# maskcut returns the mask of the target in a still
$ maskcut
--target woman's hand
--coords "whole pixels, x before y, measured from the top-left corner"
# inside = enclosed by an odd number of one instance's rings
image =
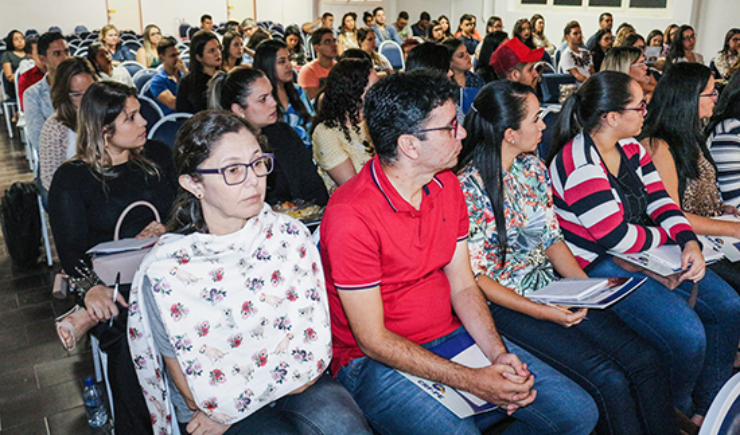
[[[97,323],[118,316],[119,311],[113,299],[114,290],[103,285],[97,285],[88,290],[85,296],[85,305],[87,310],[90,315]],[[127,303],[119,291],[115,300],[124,307],[128,307]]]
[[[586,316],[588,311],[585,307],[576,311],[571,311],[566,307],[562,307],[549,304],[547,305],[541,305],[542,314],[540,318],[546,320],[556,323],[566,328],[576,325],[582,322]]]
[[[688,280],[694,282],[699,281],[704,276],[706,263],[699,245],[697,241],[691,241],[686,244],[681,254],[681,269],[690,269],[681,276],[681,281]]]
[[[134,238],[139,239],[143,239],[155,237],[158,237],[162,235],[167,231],[164,225],[156,221],[152,221]]]
[[[738,216],[740,215],[740,211],[735,207],[724,203],[723,208],[723,214],[726,215]]]
[[[230,427],[230,425],[221,424],[211,419],[204,413],[200,411],[196,411],[188,424],[186,428],[187,432],[192,435],[221,435],[227,431]]]
[[[617,257],[613,257],[613,262],[628,272],[636,272],[641,273],[658,282],[670,290],[674,290],[683,280],[681,274],[675,274],[665,277],[657,274],[647,269],[635,265]]]

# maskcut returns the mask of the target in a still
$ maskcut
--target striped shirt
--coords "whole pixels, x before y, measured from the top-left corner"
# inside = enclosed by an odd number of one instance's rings
[[[722,196],[724,202],[736,207],[740,206],[740,119],[726,119],[717,125],[707,141],[707,146],[717,166],[717,171],[719,186]]]
[[[551,164],[550,169],[553,187],[554,204],[566,242],[582,267],[588,271],[588,266],[605,258],[609,250],[628,253],[644,251],[674,241],[682,246],[696,238],[690,225],[680,209],[666,192],[662,182],[647,152],[633,137],[618,142],[622,149],[622,164],[631,170],[645,186],[644,192],[647,197],[647,214],[658,226],[635,225],[625,221],[621,194],[613,177],[609,176],[593,141],[588,135],[579,134],[563,148]]]

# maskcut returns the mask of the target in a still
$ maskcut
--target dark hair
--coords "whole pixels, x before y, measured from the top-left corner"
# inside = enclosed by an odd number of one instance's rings
[[[736,72],[731,75],[720,96],[715,107],[713,115],[707,125],[705,130],[706,136],[711,135],[718,124],[727,119],[740,119],[740,72]]]
[[[362,97],[369,80],[369,76],[374,67],[369,60],[361,59],[344,59],[337,63],[331,70],[327,78],[322,100],[312,127],[312,134],[317,125],[322,123],[331,128],[340,128],[349,142],[351,139],[348,124],[360,135],[360,124],[362,120]]]
[[[202,57],[204,52],[205,46],[212,40],[218,40],[218,39],[215,33],[208,31],[200,30],[191,38],[190,51],[191,54],[190,59],[190,73],[193,83],[199,83],[205,80],[205,75],[202,63],[198,60],[198,56]]]
[[[601,23],[606,17],[610,17],[613,18],[612,14],[609,12],[604,12],[599,15],[599,23]]]
[[[329,17],[333,17],[334,15],[330,12],[326,12],[322,15],[322,19],[325,19]]]
[[[293,108],[301,120],[301,124],[305,127],[311,122],[311,115],[301,100],[295,87],[292,82],[284,83],[278,80],[276,70],[277,54],[280,49],[288,50],[287,46],[283,41],[277,40],[268,40],[262,42],[257,48],[254,56],[253,67],[264,72],[266,76],[270,81],[273,87],[272,94],[276,102],[278,102],[277,107],[280,117],[284,115],[284,110],[279,102],[278,91],[278,87],[283,87],[288,98],[289,103]]]
[[[219,70],[208,83],[208,109],[217,109],[230,110],[234,103],[243,108],[247,109],[247,100],[252,91],[251,87],[256,80],[266,76],[262,71],[252,68],[236,68],[227,73]]]
[[[647,46],[647,43],[644,38],[640,34],[635,33],[628,35],[624,40],[621,46],[633,47],[636,42],[640,40]]]
[[[593,38],[591,39],[590,44],[587,45],[587,49],[593,53],[600,50],[603,54],[603,49],[601,49],[601,45],[600,43],[604,36],[608,34],[612,34],[611,30],[605,29],[599,29],[595,34]],[[603,60],[603,55],[602,58]]]
[[[531,49],[535,48],[533,41],[532,32],[532,26],[527,18],[522,18],[517,20],[511,33],[524,44]],[[530,26],[530,34],[529,39],[523,40],[520,35],[523,30],[525,24]]]
[[[357,40],[360,46],[362,42],[366,40],[368,35],[371,33],[375,34],[375,30],[372,28],[366,27],[362,27],[357,30]]]
[[[424,11],[422,12],[421,12],[419,20],[421,20],[419,21],[425,20],[429,21],[431,18],[430,14],[428,12]]]
[[[365,23],[369,20],[367,19],[374,19],[374,17],[370,12],[366,11],[364,12],[363,13],[363,23]]]
[[[302,53],[303,41],[302,34],[300,28],[296,25],[290,25],[285,28],[284,38],[287,43],[287,37],[292,35],[297,37],[298,41],[297,45],[295,49],[296,53]]]
[[[406,11],[402,11],[398,14],[398,18],[403,19],[409,20],[409,15]]]
[[[651,40],[656,36],[660,35],[660,36],[664,37],[663,33],[662,31],[658,29],[653,29],[648,35],[646,41],[646,45],[649,45]]]
[[[61,32],[55,31],[50,31],[43,34],[38,38],[37,51],[39,55],[46,56],[49,46],[54,42],[58,40],[63,40],[65,39]]]
[[[321,43],[321,41],[324,35],[328,34],[332,34],[333,36],[333,30],[330,28],[326,27],[322,27],[317,29],[316,29],[311,36],[311,43],[313,46],[322,44]]]
[[[251,50],[255,50],[263,41],[270,40],[272,37],[271,33],[265,29],[258,27],[252,34],[249,39],[247,43],[247,48]]]
[[[103,42],[99,41],[94,41],[88,48],[87,59],[94,67],[96,72],[98,73],[101,71],[100,67],[97,62],[97,53],[102,50],[107,50],[107,48]]]
[[[450,59],[447,48],[441,44],[433,42],[425,42],[413,48],[408,54],[406,62],[406,72],[418,69],[432,69],[444,75],[448,73],[450,66]]]
[[[490,63],[490,59],[495,50],[508,38],[508,34],[503,31],[496,31],[490,33],[484,38],[479,55],[477,68],[474,72],[482,77],[487,83],[489,83],[497,79],[497,75]]]
[[[239,22],[232,20],[230,20],[225,24],[224,29],[226,33],[231,32],[236,32],[241,34],[241,27]]]
[[[348,12],[343,15],[342,20],[340,24],[340,32],[344,32],[348,31],[345,27],[344,23],[347,17],[352,17],[355,22],[355,27],[353,31],[353,32],[357,32],[358,27],[357,22],[357,14],[353,12]]]
[[[564,28],[564,37],[567,37],[570,33],[572,29],[576,28],[580,28],[580,25],[578,21],[574,20],[568,22]]]
[[[429,70],[418,70],[400,74],[392,74],[382,79],[367,92],[364,105],[364,114],[372,140],[379,158],[386,163],[393,163],[397,157],[397,144],[399,137],[423,126],[433,110],[456,98],[459,89],[447,77]],[[424,134],[418,134],[420,140],[425,140]]]
[[[444,15],[440,15],[437,20],[441,25],[442,18],[446,20],[448,24],[448,26],[447,30],[443,32],[444,38],[450,38],[454,37],[451,30],[451,22],[448,17]]]
[[[8,51],[14,51],[15,47],[13,43],[13,37],[15,33],[19,33],[23,37],[23,33],[16,29],[10,31],[5,39],[6,49]]]
[[[502,158],[502,144],[506,129],[519,130],[526,115],[526,100],[529,95],[534,93],[531,87],[520,83],[507,80],[503,80],[484,85],[473,102],[474,109],[468,111],[463,125],[468,136],[462,141],[463,147],[459,159],[458,170],[471,163],[478,169],[484,184],[486,193],[490,199],[496,224],[501,266],[505,263],[506,253],[508,245],[505,215]]]
[[[464,45],[462,40],[454,38],[452,39],[448,39],[442,42],[442,45],[447,49],[450,60],[450,64],[451,63],[454,52],[462,45]]]
[[[552,143],[546,162],[548,166],[566,144],[580,133],[590,134],[598,129],[604,115],[610,112],[623,110],[630,102],[632,98],[630,87],[633,80],[630,76],[624,73],[612,71],[604,71],[591,76],[572,96],[568,98],[562,108],[553,134]]]
[[[207,19],[212,20],[212,16],[208,14],[205,14],[201,16],[200,21],[202,23]]]
[[[232,31],[227,31],[224,35],[222,39],[222,64],[227,66],[230,56],[230,47],[233,40],[238,37],[242,39],[242,35],[240,33]],[[242,61],[241,55],[236,61],[236,66],[241,65]]]
[[[167,49],[171,47],[177,47],[177,41],[174,37],[170,36],[164,36],[157,45],[157,53],[162,60],[166,54]]]
[[[531,33],[534,34],[532,35],[537,34],[538,36],[542,36],[542,34],[538,34],[535,29],[536,27],[535,25],[537,20],[543,19],[543,33],[544,31],[544,26],[545,20],[544,18],[541,14],[537,13],[530,18]]]
[[[458,31],[462,31],[462,23],[467,20],[474,20],[476,19],[474,15],[465,13],[466,14],[461,15],[460,20],[459,19]]]
[[[33,34],[26,37],[26,44],[24,50],[28,55],[32,54],[33,50],[33,45],[36,45],[38,47],[39,34]]]
[[[501,21],[503,26],[503,21],[501,17],[497,16],[492,16],[488,18],[486,25],[486,29],[488,29],[488,27],[493,27],[494,25],[497,21]]]
[[[684,39],[683,35],[685,31],[690,30],[694,31],[693,27],[686,25],[681,25],[675,34],[673,39],[671,42],[670,48],[666,57],[665,67],[664,70],[669,69],[675,62],[677,60],[686,56],[685,48],[683,43]]]
[[[51,101],[56,113],[55,117],[65,126],[74,131],[77,127],[77,118],[78,110],[71,101],[69,96],[72,79],[77,75],[86,74],[90,74],[94,82],[97,81],[98,77],[94,68],[87,59],[79,57],[71,57],[61,62],[55,73],[54,82],[50,92]]]
[[[735,35],[740,34],[740,29],[738,28],[731,28],[726,34],[724,41],[723,49],[720,51],[725,54],[729,54],[730,53],[729,48],[730,41]]]
[[[348,59],[355,59],[366,60],[372,63],[372,58],[369,54],[362,50],[353,48],[354,49],[348,49],[343,52],[337,59],[337,61]]]
[[[701,120],[699,116],[699,107],[700,95],[707,85],[712,74],[709,68],[701,64],[682,62],[674,65],[664,73],[653,94],[640,138],[649,138],[649,146],[653,148],[655,140],[662,140],[667,143],[674,159],[679,181],[679,196],[683,196],[687,179],[694,179],[699,176],[698,159],[701,151],[709,161],[713,161],[704,143]]]
[[[197,171],[204,161],[209,157],[224,135],[230,133],[238,133],[244,130],[252,133],[251,129],[242,118],[226,110],[209,110],[199,112],[185,122],[178,132],[173,149],[173,159],[178,175],[187,175],[198,182],[203,178]],[[195,232],[208,233],[209,230],[204,218],[200,199],[181,187],[173,204],[171,217],[168,223],[168,230],[176,233],[187,234]]]
[[[431,42],[438,42],[438,41],[435,40],[433,36],[433,30],[435,26],[441,25],[440,21],[435,20],[431,20],[427,28],[426,33],[426,39]],[[444,41],[445,37],[445,36],[443,32],[442,38],[439,42]]]
[[[375,16],[380,11],[384,11],[384,8],[380,6],[379,6],[372,10],[372,15]]]

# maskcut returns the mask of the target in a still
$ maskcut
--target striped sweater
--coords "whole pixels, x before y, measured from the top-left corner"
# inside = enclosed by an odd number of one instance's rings
[[[727,119],[717,125],[707,141],[707,145],[717,166],[718,181],[722,196],[724,202],[736,207],[740,206],[740,119]]]
[[[582,267],[588,271],[589,265],[606,257],[608,250],[629,253],[644,251],[674,241],[682,246],[696,238],[690,225],[680,209],[667,193],[650,157],[642,146],[633,137],[619,142],[627,159],[622,161],[644,184],[648,198],[647,213],[658,226],[644,226],[631,224],[624,221],[624,212],[620,194],[615,183],[611,181],[594,143],[590,137],[579,134],[563,148],[551,164],[550,170],[553,187],[554,203],[566,242]]]

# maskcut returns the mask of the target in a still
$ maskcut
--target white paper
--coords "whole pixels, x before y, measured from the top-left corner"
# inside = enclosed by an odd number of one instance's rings
[[[88,254],[109,254],[139,250],[152,246],[158,240],[157,236],[152,238],[142,239],[128,238],[115,241],[100,243],[87,251]]]

